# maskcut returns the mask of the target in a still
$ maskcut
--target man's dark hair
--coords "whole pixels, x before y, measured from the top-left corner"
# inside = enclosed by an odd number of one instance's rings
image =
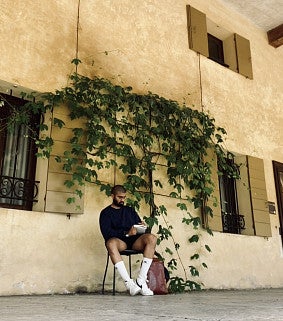
[[[111,194],[115,195],[119,193],[126,193],[126,189],[121,185],[115,185],[111,190]]]

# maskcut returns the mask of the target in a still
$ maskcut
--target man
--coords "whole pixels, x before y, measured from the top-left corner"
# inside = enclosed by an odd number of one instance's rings
[[[100,222],[100,229],[105,240],[105,244],[112,262],[124,281],[127,289],[131,295],[135,295],[139,293],[143,295],[153,295],[153,291],[150,290],[147,285],[147,274],[154,256],[157,239],[154,235],[149,233],[141,234],[137,234],[137,228],[133,225],[144,225],[140,218],[133,208],[124,205],[126,195],[126,191],[124,187],[120,185],[116,185],[111,189],[112,204],[101,211],[99,222]],[[140,271],[135,283],[130,277],[120,254],[119,252],[127,249],[131,249],[143,252],[143,258]]]

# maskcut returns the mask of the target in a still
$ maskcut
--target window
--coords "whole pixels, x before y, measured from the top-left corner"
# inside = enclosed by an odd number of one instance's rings
[[[215,186],[214,195],[218,202],[216,207],[212,205],[213,197],[209,204],[213,209],[213,217],[208,217],[208,225],[212,230],[227,233],[247,235],[267,236],[271,236],[271,230],[267,199],[263,160],[255,157],[244,155],[238,155],[233,159],[226,160],[229,162],[233,162],[238,165],[240,177],[240,179],[236,179],[229,177],[224,173],[218,176],[217,161],[214,161],[214,171],[213,178]]]
[[[219,39],[212,35],[208,33],[208,42],[209,54],[209,58],[224,66],[229,67],[227,66],[229,65],[225,64],[224,59],[223,44],[222,40]]]
[[[245,224],[244,215],[239,214],[237,189],[236,179],[228,176],[227,174],[223,173],[224,174],[219,176],[219,186],[220,196],[221,212],[222,220],[223,232],[237,234],[241,234],[241,231],[245,229]],[[234,160],[232,159],[226,159],[227,165],[234,165]]]
[[[20,209],[31,210],[34,202],[36,202],[37,190],[37,182],[34,181],[35,177],[36,157],[36,147],[34,141],[31,137],[38,133],[40,119],[40,115],[28,115],[29,123],[20,125],[18,124],[13,125],[8,128],[8,121],[15,109],[20,110],[27,101],[9,95],[1,94],[0,97],[0,181],[0,207],[4,207]]]
[[[250,45],[250,41],[235,33],[230,32],[226,30],[207,18],[205,14],[188,5],[187,8],[188,32],[189,44],[189,48],[211,59],[248,78],[253,79]]]

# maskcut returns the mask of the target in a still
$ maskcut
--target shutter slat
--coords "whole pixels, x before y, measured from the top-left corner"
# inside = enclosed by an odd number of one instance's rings
[[[67,193],[55,191],[47,191],[46,196],[46,204],[45,211],[48,212],[54,213],[73,214],[82,214],[84,205],[83,199],[79,199],[74,193]],[[65,201],[71,197],[75,197],[76,199],[76,203],[69,204]],[[79,205],[80,209],[77,209]]]

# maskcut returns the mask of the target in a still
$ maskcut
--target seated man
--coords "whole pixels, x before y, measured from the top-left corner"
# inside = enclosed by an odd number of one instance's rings
[[[126,191],[124,187],[120,185],[115,185],[110,192],[113,200],[111,204],[101,211],[99,221],[102,234],[105,240],[105,244],[112,262],[124,281],[127,289],[130,293],[130,295],[135,295],[139,293],[143,295],[153,295],[153,291],[150,290],[147,285],[147,274],[154,256],[157,239],[154,235],[149,233],[141,234],[137,234],[137,229],[133,226],[139,224],[144,224],[134,209],[128,206],[124,206],[124,202],[126,197]],[[143,254],[143,258],[140,271],[136,281],[130,278],[119,251],[130,249],[141,251]]]

